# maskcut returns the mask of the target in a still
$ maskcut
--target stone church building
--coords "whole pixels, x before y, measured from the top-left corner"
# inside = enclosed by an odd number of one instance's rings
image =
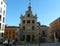
[[[39,36],[38,37],[39,34],[40,26],[37,21],[37,15],[35,14],[36,15],[33,14],[31,4],[30,6],[29,4],[28,9],[25,13],[25,15],[22,15],[21,13],[20,18],[20,26],[19,24],[20,28],[20,40],[24,42],[38,42]]]

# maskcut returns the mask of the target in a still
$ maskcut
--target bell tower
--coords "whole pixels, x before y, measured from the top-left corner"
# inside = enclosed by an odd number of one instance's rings
[[[31,0],[29,0],[29,6],[28,7],[30,11],[31,9]]]

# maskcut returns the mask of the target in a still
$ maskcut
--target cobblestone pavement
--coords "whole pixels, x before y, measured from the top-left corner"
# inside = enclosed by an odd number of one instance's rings
[[[20,45],[16,45],[19,46],[60,46],[60,43],[41,43],[40,45],[36,44],[30,44]]]
[[[40,45],[36,44],[28,44],[20,45],[16,45],[17,46],[60,46],[60,43],[41,43]],[[0,44],[0,46],[5,46],[1,44]],[[12,45],[12,46],[16,46],[14,45]]]

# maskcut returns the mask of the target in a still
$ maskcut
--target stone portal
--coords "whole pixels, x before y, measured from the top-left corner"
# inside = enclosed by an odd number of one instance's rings
[[[30,38],[31,39],[30,35],[27,35],[26,41],[29,42],[30,42]]]

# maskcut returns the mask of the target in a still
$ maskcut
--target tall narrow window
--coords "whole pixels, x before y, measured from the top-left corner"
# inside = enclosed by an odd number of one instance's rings
[[[34,30],[34,26],[32,26],[32,30]]]
[[[25,35],[23,35],[23,42],[25,38]]]
[[[45,35],[45,32],[43,30],[42,34]]]
[[[45,37],[46,37],[45,31],[42,31],[42,36]]]
[[[14,40],[15,38],[15,34],[14,33],[12,37],[13,37]]]
[[[1,28],[1,22],[0,24],[0,30]]]
[[[1,20],[1,14],[0,16],[0,22]]]
[[[3,23],[4,21],[4,16],[3,18]]]
[[[25,26],[23,26],[23,30],[25,30]]]
[[[30,17],[30,14],[28,14],[28,17]]]
[[[11,31],[9,31],[9,34],[11,34]]]
[[[3,32],[1,36],[3,37]]]
[[[56,31],[55,34],[56,38],[58,38],[58,33]]]
[[[3,15],[5,15],[5,9],[3,12]]]
[[[32,20],[32,23],[34,23],[34,20]]]

